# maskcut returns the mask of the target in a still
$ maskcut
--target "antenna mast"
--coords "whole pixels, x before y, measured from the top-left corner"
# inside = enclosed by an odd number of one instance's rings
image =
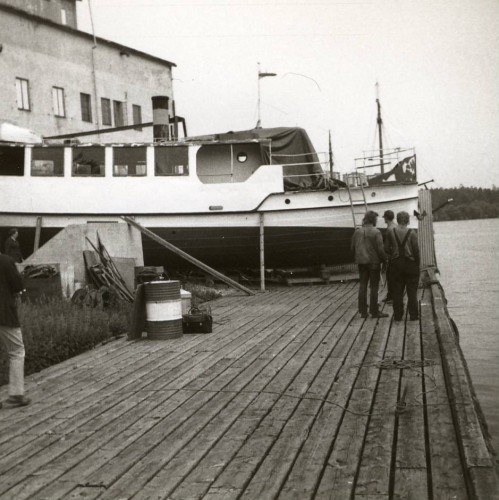
[[[379,149],[380,159],[381,173],[384,174],[384,166],[383,145],[382,125],[383,125],[381,114],[381,107],[379,97],[379,84],[377,81],[375,85],[376,89],[376,93],[377,115],[377,122],[379,141]]]

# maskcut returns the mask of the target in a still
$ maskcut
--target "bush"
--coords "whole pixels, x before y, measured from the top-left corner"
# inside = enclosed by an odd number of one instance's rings
[[[113,308],[105,309],[82,307],[62,299],[50,299],[35,303],[19,304],[18,311],[26,350],[25,369],[25,375],[32,374],[50,366],[87,351],[102,343],[122,335],[128,331],[129,320],[132,304],[117,302]],[[0,384],[6,383],[8,379],[8,362],[6,354],[3,349],[0,358]]]

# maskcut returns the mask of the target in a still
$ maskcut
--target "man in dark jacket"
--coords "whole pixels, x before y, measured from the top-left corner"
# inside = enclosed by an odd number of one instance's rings
[[[374,318],[388,317],[388,314],[379,312],[378,305],[378,295],[380,276],[381,263],[387,262],[387,256],[384,250],[383,240],[381,232],[376,227],[378,213],[371,211],[367,211],[364,217],[362,227],[355,230],[352,240],[352,249],[355,254],[355,261],[358,265],[359,273],[359,285],[358,306],[361,316],[365,318],[368,316],[367,311],[367,287],[370,282],[370,296],[369,311]]]
[[[25,353],[23,340],[16,305],[16,299],[19,293],[23,291],[23,283],[20,275],[12,258],[6,255],[0,254],[0,338],[7,351],[9,362],[9,396],[6,404],[10,407],[26,406],[31,401],[24,396],[24,361]]]

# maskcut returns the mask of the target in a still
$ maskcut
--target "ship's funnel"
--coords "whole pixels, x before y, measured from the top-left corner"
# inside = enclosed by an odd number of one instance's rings
[[[165,96],[152,96],[153,122],[153,134],[154,140],[166,140],[171,139],[170,128],[169,124],[170,120],[169,111],[169,97]]]

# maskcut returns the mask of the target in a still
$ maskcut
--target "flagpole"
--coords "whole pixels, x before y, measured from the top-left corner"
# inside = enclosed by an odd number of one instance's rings
[[[260,62],[258,62],[258,94],[258,100],[257,104],[258,114],[258,118],[256,126],[256,128],[261,128],[261,115],[260,106],[261,102],[260,89],[260,79],[266,77],[270,77],[277,76],[276,73],[265,72],[261,72],[260,69]]]
[[[258,85],[258,94],[257,109],[258,117],[257,121],[256,128],[261,128],[261,124],[260,105],[260,62],[257,63],[258,71],[257,77]]]
[[[329,130],[329,160],[330,174],[330,178],[333,179],[333,157],[331,139],[331,130]]]

